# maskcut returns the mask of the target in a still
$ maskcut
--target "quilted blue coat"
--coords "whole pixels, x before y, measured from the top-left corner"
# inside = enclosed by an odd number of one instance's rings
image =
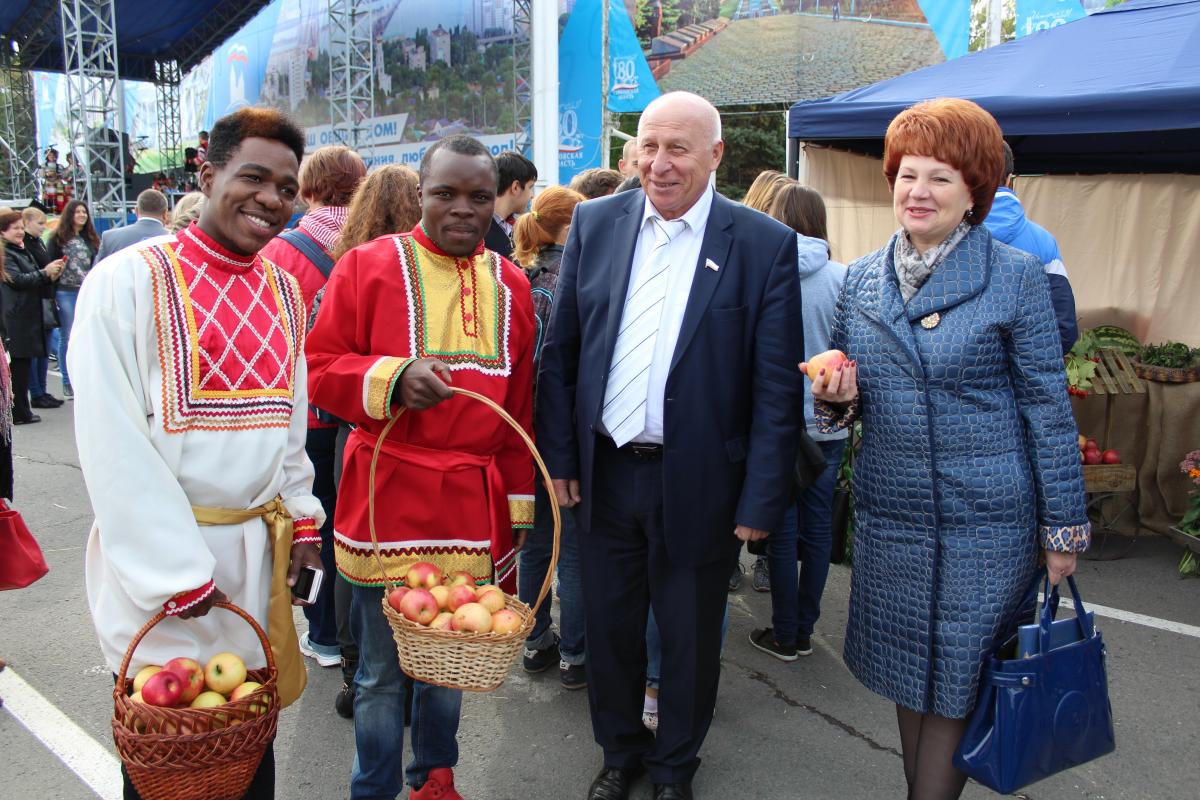
[[[891,258],[895,241],[852,265],[840,296],[830,345],[857,361],[864,446],[855,464],[856,539],[845,660],[851,671],[870,689],[911,710],[954,718],[967,717],[975,702],[980,670],[997,637],[1006,633],[1036,566],[1040,547],[1073,552],[1086,548],[1089,536],[1076,429],[1068,399],[1057,327],[1044,270],[1036,258],[996,241],[984,226],[975,226],[905,306]]]

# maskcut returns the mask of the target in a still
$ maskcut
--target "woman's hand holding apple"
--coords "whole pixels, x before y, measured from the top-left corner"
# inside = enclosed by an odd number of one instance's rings
[[[825,402],[843,404],[851,402],[858,397],[856,362],[848,360],[838,351],[829,351],[813,357],[812,361],[799,363],[799,369],[810,377],[812,384],[811,390],[814,398]]]

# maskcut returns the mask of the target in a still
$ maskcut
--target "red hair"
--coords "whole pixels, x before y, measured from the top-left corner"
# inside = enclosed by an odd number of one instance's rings
[[[883,173],[893,189],[902,157],[906,155],[917,155],[933,158],[949,165],[961,172],[972,197],[973,205],[965,219],[972,225],[978,225],[987,217],[1004,169],[1003,139],[1001,129],[993,116],[974,102],[956,98],[941,98],[921,102],[903,111],[890,123],[885,137]]]
[[[578,191],[562,186],[551,186],[542,191],[534,198],[531,211],[518,217],[513,233],[514,255],[519,264],[527,268],[532,267],[541,249],[555,242],[565,226],[570,224],[575,207],[586,199]]]
[[[366,167],[362,158],[354,151],[343,145],[323,146],[307,156],[301,164],[299,172],[300,193],[305,200],[328,206],[348,206],[358,186],[366,176]]]

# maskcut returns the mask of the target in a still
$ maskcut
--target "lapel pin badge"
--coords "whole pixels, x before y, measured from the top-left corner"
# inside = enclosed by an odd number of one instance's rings
[[[710,258],[706,258],[705,267],[715,272],[720,270],[720,266]]]
[[[937,311],[926,316],[921,319],[921,324],[924,329],[930,330],[936,327],[940,322],[940,315]]]

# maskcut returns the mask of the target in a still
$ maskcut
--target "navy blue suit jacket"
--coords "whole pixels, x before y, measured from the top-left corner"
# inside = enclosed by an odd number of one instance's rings
[[[737,542],[732,532],[736,523],[768,531],[778,530],[789,497],[797,443],[802,383],[797,366],[804,356],[795,232],[769,217],[715,194],[665,389],[664,408],[664,524],[669,557],[681,564],[700,564],[728,556]],[[539,448],[554,478],[580,479],[582,499],[575,516],[584,531],[590,530],[594,458],[608,371],[623,309],[646,196],[635,190],[577,205],[562,261],[554,308],[542,358],[536,418]]]

